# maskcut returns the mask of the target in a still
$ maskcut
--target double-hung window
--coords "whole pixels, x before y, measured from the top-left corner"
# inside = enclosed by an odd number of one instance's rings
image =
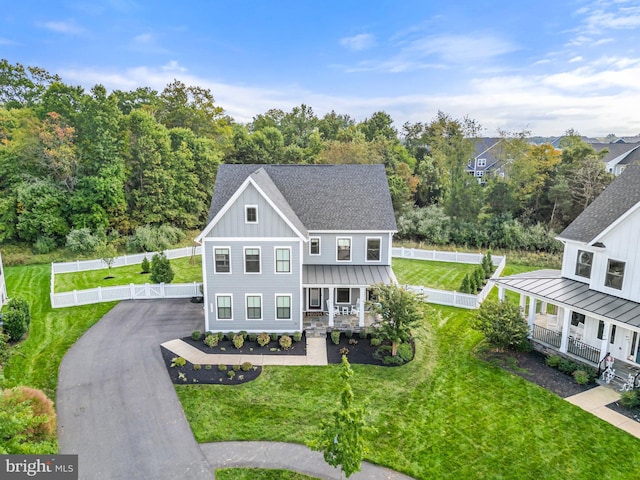
[[[625,262],[609,259],[608,264],[607,271],[605,279],[605,286],[608,287],[620,290],[622,289],[624,274]]]
[[[287,320],[291,319],[291,295],[276,295],[276,319],[281,320]]]
[[[214,248],[215,265],[214,269],[215,273],[230,273],[230,249],[226,247]]]
[[[337,261],[351,261],[351,238],[343,237],[337,237]]]
[[[246,206],[245,207],[245,223],[258,223],[258,210],[257,206],[252,205],[248,205]]]
[[[232,320],[232,299],[231,295],[222,294],[216,295],[216,300],[217,320]]]
[[[366,261],[380,261],[381,257],[381,238],[366,238]]]
[[[247,317],[248,320],[262,320],[262,295],[246,295]]]
[[[245,273],[261,273],[260,264],[260,249],[256,247],[249,247],[244,249],[245,261]]]
[[[291,273],[291,248],[275,248],[276,264],[276,273]]]
[[[578,250],[575,274],[582,277],[590,278],[593,259],[593,252]]]
[[[320,255],[321,252],[320,247],[320,237],[311,237],[310,239],[309,252],[310,255]]]

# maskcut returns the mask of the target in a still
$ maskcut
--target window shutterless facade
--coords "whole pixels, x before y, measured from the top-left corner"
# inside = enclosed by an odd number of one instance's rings
[[[336,239],[337,251],[337,261],[351,261],[351,237],[339,237]]]
[[[275,269],[276,273],[291,273],[291,248],[275,248]]]
[[[366,261],[371,262],[377,262],[381,260],[381,237],[371,237],[366,239]]]
[[[217,294],[215,298],[216,298],[216,312],[218,320],[232,320],[232,296],[229,294]]]
[[[245,208],[245,223],[258,223],[258,207],[254,205],[246,205]]]
[[[321,244],[320,237],[310,237],[309,248],[309,254],[312,255],[320,255],[321,253]]]
[[[256,294],[248,295],[246,297],[247,320],[262,320],[262,295]]]
[[[622,288],[624,276],[625,262],[610,259],[608,262],[607,273],[605,279],[605,286],[616,289],[621,290]]]
[[[291,295],[276,295],[276,320],[291,320]]]
[[[219,247],[214,249],[214,255],[215,259],[214,266],[214,273],[231,273],[230,256],[230,249],[227,247]]]
[[[575,274],[582,277],[590,278],[593,259],[593,252],[578,250],[576,266]]]
[[[260,260],[260,248],[256,247],[247,247],[244,249],[245,265],[245,273],[261,273]]]

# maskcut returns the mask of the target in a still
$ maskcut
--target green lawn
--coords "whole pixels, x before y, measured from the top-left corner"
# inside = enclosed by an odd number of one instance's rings
[[[457,263],[398,258],[392,258],[392,268],[400,284],[416,285],[443,290],[459,290],[463,279],[466,274],[474,271],[478,265]]]
[[[96,322],[114,306],[115,302],[52,310],[49,299],[50,265],[11,266],[5,268],[7,289],[10,296],[27,300],[30,305],[32,319],[28,337],[16,346],[10,359],[2,372],[5,378],[4,385],[10,387],[17,385],[24,385],[42,389],[51,399],[55,400],[59,365],[65,353],[86,330]]]
[[[67,273],[55,275],[55,293],[94,288],[99,286],[104,287],[121,285],[125,285],[131,283],[137,284],[150,283],[149,275],[141,274],[141,268],[140,264],[114,268],[110,270],[106,269]],[[195,281],[202,282],[202,269],[201,256],[192,257],[185,257],[171,260],[171,265],[174,271],[175,275],[174,279],[172,283],[187,283]],[[105,279],[107,275],[115,278]]]
[[[216,469],[215,474],[216,480],[319,480],[314,477],[286,470],[276,469],[241,468],[226,468],[224,469]]]
[[[421,479],[439,478],[556,479],[630,478],[637,474],[636,458],[640,444],[639,440],[570,404],[551,393],[514,375],[477,359],[473,352],[482,337],[468,327],[472,312],[448,307],[434,307],[418,336],[416,360],[405,366],[392,368],[355,365],[353,383],[356,399],[368,402],[371,422],[378,430],[368,438],[370,460]],[[197,440],[201,442],[229,440],[268,440],[304,443],[319,423],[323,414],[336,408],[341,384],[337,377],[339,367],[266,367],[258,380],[237,387],[211,386],[175,386]],[[615,446],[615,455],[611,455],[611,446]]]

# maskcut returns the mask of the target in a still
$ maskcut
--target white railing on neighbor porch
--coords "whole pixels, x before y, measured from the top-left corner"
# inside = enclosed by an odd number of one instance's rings
[[[52,273],[55,274],[94,270],[109,268],[102,259],[95,259],[93,260],[88,260],[69,262],[52,263]],[[129,265],[141,264],[145,257],[150,261],[155,254],[161,252],[148,252],[136,254],[120,256],[115,258],[112,267],[119,267]],[[163,251],[168,259],[182,258],[201,254],[201,246],[187,247]]]
[[[506,256],[500,256],[492,255],[492,261],[496,269],[482,291],[476,295],[457,292],[433,289],[422,286],[405,285],[405,288],[419,294],[424,296],[427,302],[443,305],[453,306],[461,308],[476,309],[486,298],[493,287],[492,279],[500,276],[506,264]],[[425,250],[410,248],[399,247],[397,248],[392,248],[392,256],[398,258],[406,258],[429,261],[441,261],[457,263],[480,264],[484,254],[472,253],[450,252],[431,250]]]
[[[125,300],[153,299],[168,298],[189,298],[203,295],[200,292],[201,283],[195,282],[186,284],[132,284],[120,286],[106,287],[99,287],[91,289],[81,290],[76,290],[69,292],[55,293],[51,292],[51,302],[52,308],[60,308],[105,302]]]

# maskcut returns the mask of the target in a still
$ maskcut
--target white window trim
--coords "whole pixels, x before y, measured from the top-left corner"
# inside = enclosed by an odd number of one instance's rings
[[[245,205],[245,216],[244,221],[245,219],[245,224],[257,224],[259,221],[258,209],[258,205]],[[256,221],[252,222],[253,221],[248,221],[248,209],[250,208],[254,208],[256,212]]]
[[[231,247],[229,246],[214,246],[213,249],[213,261],[214,273],[217,274],[223,275],[232,273],[231,256]],[[216,268],[216,253],[215,253],[217,249],[227,249],[229,253],[229,272],[218,272]]]
[[[352,262],[353,258],[353,242],[352,237],[343,236],[340,236],[336,237],[336,262],[343,263],[348,263]],[[350,243],[350,256],[349,260],[339,260],[338,257],[338,241],[342,239],[348,239]]]
[[[382,237],[378,237],[376,236],[374,237],[366,237],[365,240],[365,262],[368,263],[381,263],[382,261]],[[368,241],[371,240],[378,240],[379,242],[379,259],[377,260],[368,260]]]
[[[627,274],[626,261],[619,260],[611,258],[607,258],[607,266],[605,272],[604,283],[604,287],[613,291],[620,292],[624,289],[624,284],[625,272]],[[623,273],[621,276],[621,285],[619,289],[615,287],[607,285],[607,278],[610,274],[610,270],[611,262],[618,262],[624,265]]]
[[[274,247],[274,273],[278,275],[287,274],[291,274],[293,269],[292,262],[292,249],[293,248],[289,247],[279,246],[281,247]],[[278,263],[277,254],[277,250],[288,250],[289,252],[289,271],[287,272],[281,272],[277,271],[277,261]]]
[[[245,246],[243,249],[243,266],[244,272],[245,274],[254,275],[261,274],[262,272],[262,258],[261,247],[257,246]],[[246,269],[247,264],[246,263],[246,250],[248,250],[249,249],[257,249],[259,253],[259,271],[257,272],[247,272]]]
[[[263,295],[260,293],[246,293],[245,296],[245,321],[262,321],[264,317],[264,308]],[[260,297],[260,318],[249,318],[248,313],[248,297]]]
[[[475,176],[478,178],[482,178],[484,173],[485,172],[481,170],[477,170],[476,172],[475,170]]]
[[[308,295],[308,308],[310,309],[319,310],[317,309],[322,309],[322,290],[324,290],[320,287],[311,287],[307,290],[309,290]],[[311,305],[311,296],[310,291],[312,290],[318,290],[319,292],[319,297],[318,297],[320,301],[318,305]]]
[[[320,256],[321,254],[321,237],[319,236],[312,236],[311,238],[310,236],[309,247],[309,255],[312,256]],[[311,253],[311,244],[313,239],[317,239],[318,241],[318,253]]]
[[[275,294],[274,298],[275,308],[274,317],[276,321],[288,321],[292,319],[293,308],[292,299],[292,295],[290,294]],[[289,299],[289,318],[278,318],[278,305],[277,301],[278,297],[288,297]]]
[[[234,311],[233,304],[233,294],[229,293],[222,293],[218,294],[215,294],[215,317],[216,321],[226,322],[229,321],[233,321],[233,315]],[[231,318],[227,319],[220,319],[218,316],[218,297],[229,297],[230,299],[231,313]]]
[[[350,305],[351,303],[351,288],[349,287],[336,287],[334,296],[336,305],[337,304],[346,305]],[[338,294],[337,290],[340,289],[347,289],[349,293],[349,297],[347,302],[339,302],[338,299]]]
[[[486,159],[484,158],[479,158],[478,160],[477,158],[476,166],[479,167],[486,167]]]

